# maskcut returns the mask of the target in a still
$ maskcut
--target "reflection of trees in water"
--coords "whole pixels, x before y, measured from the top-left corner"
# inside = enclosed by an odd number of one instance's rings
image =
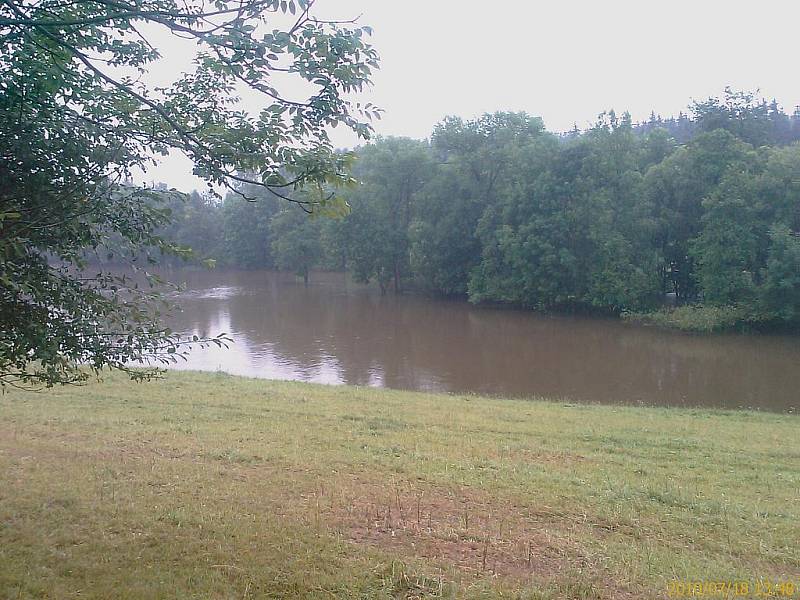
[[[225,272],[195,275],[189,290],[236,287],[240,293],[209,298],[186,296],[184,313],[174,321],[176,328],[214,334],[222,312],[229,314],[231,332],[251,352],[249,374],[262,375],[259,366],[271,361],[283,366],[279,376],[360,385],[381,384],[387,387],[481,392],[525,396],[569,397],[580,400],[731,406],[748,405],[780,408],[796,404],[796,390],[800,388],[800,373],[796,368],[800,352],[792,338],[725,336],[692,336],[627,325],[611,320],[543,316],[521,311],[472,307],[468,304],[413,296],[382,296],[375,290],[346,283],[341,275],[316,276],[308,289],[291,277],[273,274]],[[264,366],[267,374],[276,372]]]
[[[220,333],[228,333],[223,328],[221,314],[228,311],[219,301],[208,299],[179,299],[179,304],[182,310],[172,315],[169,319],[170,326],[176,331],[184,332],[204,337],[216,335]]]
[[[402,299],[384,297],[358,287],[349,295],[312,286],[284,282],[271,287],[260,294],[234,297],[227,301],[234,330],[245,335],[253,346],[269,346],[282,360],[293,363],[300,373],[307,376],[322,365],[336,363],[341,381],[356,385],[368,385],[378,378],[388,387],[426,387],[426,369],[417,368],[418,361],[409,350],[414,317],[402,308]]]

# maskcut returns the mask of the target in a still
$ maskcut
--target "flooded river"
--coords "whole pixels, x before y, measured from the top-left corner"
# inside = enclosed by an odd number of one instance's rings
[[[785,412],[800,406],[800,337],[732,334],[707,336],[684,334],[623,323],[612,319],[543,315],[521,310],[473,306],[465,302],[414,295],[382,296],[376,288],[355,284],[342,274],[313,274],[308,288],[290,274],[217,270],[170,272],[170,278],[188,284],[178,299],[183,309],[169,323],[176,331],[204,336],[226,332],[235,342],[227,349],[194,349],[180,368],[229,372],[247,376],[431,391],[467,392],[518,397],[544,396],[568,401],[691,406],[746,407]]]

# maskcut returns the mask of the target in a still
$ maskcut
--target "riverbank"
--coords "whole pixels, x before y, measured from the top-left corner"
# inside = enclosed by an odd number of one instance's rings
[[[709,333],[738,331],[750,333],[771,332],[798,333],[796,323],[779,322],[759,320],[743,308],[735,306],[721,306],[683,305],[683,306],[663,308],[655,311],[639,313],[635,312],[623,312],[620,317],[626,321],[658,326],[662,328],[694,333]]]
[[[134,385],[117,374],[100,383],[28,393],[12,390],[0,397],[0,598],[171,598],[448,597],[603,598],[666,598],[670,581],[800,581],[800,445],[797,416],[746,412],[574,405],[244,379],[221,374],[169,373],[165,381]]]

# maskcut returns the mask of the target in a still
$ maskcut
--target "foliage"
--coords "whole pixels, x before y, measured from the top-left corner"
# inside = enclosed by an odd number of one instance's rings
[[[223,232],[219,226],[219,217],[216,198],[211,194],[194,191],[189,194],[174,194],[168,206],[170,210],[170,223],[159,231],[160,235],[183,248],[191,251],[190,256],[168,257],[163,257],[160,262],[174,264],[190,259],[196,262],[210,261],[214,264],[214,257],[220,255],[223,242]],[[192,227],[182,227],[182,223],[191,223]]]
[[[496,112],[468,121],[451,117],[446,119],[435,128],[432,138],[432,149],[442,165],[434,186],[425,196],[426,201],[416,218],[412,253],[415,263],[421,267],[419,275],[422,285],[437,292],[449,294],[463,294],[467,292],[471,272],[481,263],[481,245],[477,227],[482,215],[498,201],[518,165],[520,149],[545,134],[542,120],[523,113]]]
[[[428,184],[418,194],[416,210],[408,231],[409,251],[409,266],[413,279],[424,289],[447,295],[464,295],[467,291],[469,272],[480,259],[480,243],[475,233],[476,223],[482,212],[481,203],[473,199],[470,180],[464,178],[457,168],[447,165],[439,168]]]
[[[308,285],[310,269],[320,260],[321,250],[319,228],[320,222],[318,218],[311,218],[298,207],[289,205],[282,208],[273,218],[270,223],[270,231],[272,239],[272,252],[276,266],[282,269],[289,270],[304,278],[304,282]]]
[[[782,111],[775,100],[769,102],[765,99],[757,99],[754,93],[742,91],[736,91],[726,87],[721,98],[713,97],[704,101],[694,102],[691,108],[695,122],[700,131],[713,131],[719,129],[727,130],[738,138],[755,146],[772,145],[797,141],[798,123]]]
[[[152,257],[139,255],[140,248],[170,249],[168,245],[152,232],[167,221],[167,212],[160,207],[161,197],[149,191],[116,186],[96,201],[84,201],[84,213],[70,214],[75,207],[50,194],[23,196],[19,212],[5,212],[0,220],[3,229],[0,310],[0,380],[3,384],[60,383],[80,381],[86,377],[85,372],[76,370],[77,363],[86,363],[96,371],[105,366],[126,370],[128,363],[147,357],[160,362],[172,361],[179,350],[181,341],[159,325],[161,313],[169,306],[158,293],[159,279],[145,270]],[[141,277],[87,270],[84,254],[87,248],[100,249],[107,246],[109,223],[116,223],[113,249],[130,256]],[[129,371],[136,378],[147,377],[149,372]],[[62,219],[65,213],[71,215],[56,225],[51,219]],[[29,220],[36,214],[40,220]]]
[[[425,143],[405,138],[384,138],[361,149],[355,175],[364,182],[351,196],[352,209],[342,233],[346,236],[349,262],[357,279],[364,282],[375,279],[384,291],[392,279],[396,293],[401,290],[401,281],[409,273],[409,233],[418,193],[431,177],[433,169],[432,159]]]
[[[223,264],[249,269],[254,268],[271,268],[275,266],[271,250],[272,240],[270,230],[270,222],[280,209],[279,200],[253,186],[245,186],[244,193],[250,201],[244,202],[238,194],[230,193],[226,196],[217,211],[218,226],[222,235],[220,258]]]
[[[694,258],[699,285],[706,302],[721,305],[750,301],[757,282],[759,253],[759,231],[758,206],[751,191],[754,181],[752,174],[742,170],[735,170],[726,175],[715,190],[703,203],[704,214],[701,219],[702,229],[691,245],[691,253]]]
[[[734,164],[744,159],[750,147],[724,130],[717,130],[700,135],[648,170],[645,177],[645,191],[657,223],[654,241],[661,258],[661,275],[664,291],[674,292],[680,300],[687,301],[696,298],[698,293],[694,258],[690,251],[692,242],[701,232],[703,209],[703,201],[717,186],[727,170]]]
[[[769,234],[770,244],[768,257],[763,272],[763,283],[761,292],[761,303],[760,307],[765,317],[785,321],[797,321],[800,317],[800,236],[784,225],[779,225],[772,229]]]
[[[248,185],[311,210],[342,208],[345,201],[329,191],[352,180],[346,172],[349,157],[333,150],[327,129],[341,123],[366,138],[377,109],[348,99],[364,87],[377,63],[376,53],[365,40],[370,28],[315,18],[312,0],[187,1],[153,0],[145,4],[103,0],[8,0],[0,6],[0,235],[0,383],[64,383],[84,380],[87,372],[74,369],[77,363],[122,368],[131,361],[175,358],[181,342],[160,326],[157,291],[119,276],[87,270],[86,251],[142,265],[153,263],[161,253],[184,254],[178,243],[166,242],[162,234],[178,234],[167,226],[174,197],[124,184],[135,169],[150,166],[157,155],[179,150],[194,162],[194,174],[243,196]],[[165,85],[154,86],[147,73],[161,58],[156,41],[163,31],[175,39],[191,40],[196,55],[191,70]],[[210,233],[213,223],[203,218],[211,203],[202,197],[193,197],[177,214],[196,229],[186,239],[203,255],[217,250]],[[243,111],[239,99],[243,91],[262,99],[258,115]],[[287,90],[298,83],[308,92],[306,97],[289,96]],[[303,186],[315,192],[298,199],[291,193]]]

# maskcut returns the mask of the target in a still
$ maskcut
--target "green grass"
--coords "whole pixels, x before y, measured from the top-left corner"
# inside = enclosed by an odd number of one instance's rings
[[[751,327],[758,324],[754,319],[745,309],[735,306],[720,306],[685,305],[681,306],[665,308],[651,312],[643,313],[627,312],[622,315],[624,319],[684,331],[704,333],[710,333]]]
[[[243,379],[220,374],[170,373],[166,380],[136,385],[117,375],[103,382],[32,393],[9,391],[0,397],[0,598],[517,598],[665,598],[669,581],[790,580],[800,587],[800,440],[797,417],[747,412],[570,405],[550,402],[493,399]]]

